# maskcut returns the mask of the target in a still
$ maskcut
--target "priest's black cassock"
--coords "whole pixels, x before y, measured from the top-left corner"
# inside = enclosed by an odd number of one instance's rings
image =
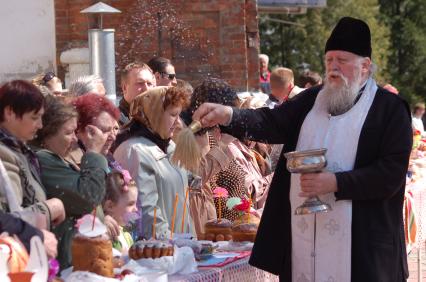
[[[355,164],[352,171],[336,173],[338,190],[335,194],[337,200],[352,200],[352,252],[351,278],[352,282],[404,281],[408,275],[402,213],[406,176],[412,143],[411,115],[407,103],[398,96],[379,87],[376,93],[373,103],[368,113],[360,134]],[[282,154],[295,150],[298,140],[300,130],[305,118],[313,106],[321,86],[308,89],[276,109],[263,108],[255,110],[234,110],[232,121],[224,130],[235,136],[272,144],[285,144],[273,178],[250,260],[251,265],[281,276],[280,281],[291,281],[291,212],[289,195],[290,187],[290,174],[286,168],[286,161]]]

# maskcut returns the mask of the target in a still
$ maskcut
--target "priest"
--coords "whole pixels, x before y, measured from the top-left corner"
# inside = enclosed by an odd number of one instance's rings
[[[374,66],[371,60],[372,51],[370,29],[364,21],[345,16],[338,22],[326,43],[325,50],[325,63],[326,71],[324,84],[307,90],[275,109],[262,108],[254,110],[243,110],[212,104],[204,104],[194,113],[193,120],[200,120],[205,127],[221,124],[224,130],[235,136],[272,144],[285,144],[274,175],[250,260],[252,265],[280,276],[280,281],[327,281],[331,282],[360,281],[404,281],[408,276],[402,212],[406,175],[412,143],[411,117],[407,103],[399,97],[377,86],[373,78]],[[286,161],[283,154],[290,151],[315,149],[327,148],[327,169],[320,173],[292,174],[286,169]],[[314,215],[295,215],[294,210],[309,196],[317,196],[332,207],[331,212]]]

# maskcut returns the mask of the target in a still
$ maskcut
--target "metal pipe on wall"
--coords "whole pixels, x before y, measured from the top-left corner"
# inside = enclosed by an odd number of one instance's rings
[[[98,75],[103,79],[106,91],[107,97],[115,103],[116,101],[116,91],[115,68],[115,60],[114,29],[89,29],[88,35],[89,35],[90,68],[90,73]]]

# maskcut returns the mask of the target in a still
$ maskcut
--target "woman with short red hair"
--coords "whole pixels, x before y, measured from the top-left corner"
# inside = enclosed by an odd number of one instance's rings
[[[85,141],[86,135],[84,134],[85,130],[88,125],[94,126],[104,133],[107,137],[105,143],[100,152],[103,155],[107,158],[109,167],[113,168],[116,166],[111,154],[109,154],[110,148],[115,141],[118,130],[118,120],[120,115],[119,111],[109,99],[104,96],[100,96],[96,94],[86,94],[75,99],[73,103],[79,115],[76,133],[78,140],[78,145],[68,155],[67,159],[78,165],[80,164],[82,156],[86,150],[85,145]]]

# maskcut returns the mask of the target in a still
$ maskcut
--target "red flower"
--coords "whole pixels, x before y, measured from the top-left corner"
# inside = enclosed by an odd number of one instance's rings
[[[245,199],[242,199],[242,200],[241,204],[237,205],[234,206],[234,209],[242,212],[246,212],[249,208],[250,207],[250,203],[249,200]]]

